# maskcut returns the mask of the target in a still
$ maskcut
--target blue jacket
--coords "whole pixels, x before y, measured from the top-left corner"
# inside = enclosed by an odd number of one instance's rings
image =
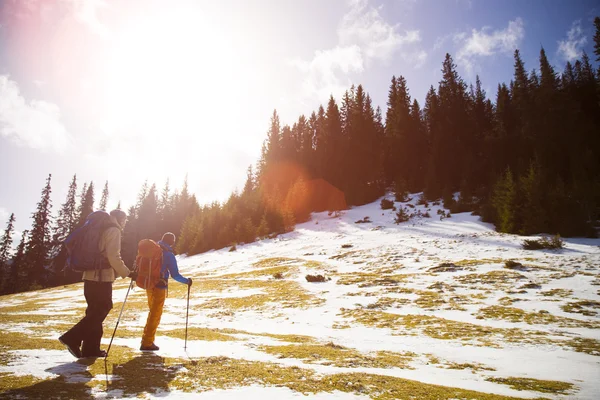
[[[182,276],[179,272],[176,259],[170,246],[162,241],[157,242],[163,250],[163,261],[161,269],[161,276],[164,280],[164,284],[161,280],[156,286],[157,288],[166,289],[168,285],[168,280],[170,276],[178,282],[184,284],[188,284],[190,280]]]

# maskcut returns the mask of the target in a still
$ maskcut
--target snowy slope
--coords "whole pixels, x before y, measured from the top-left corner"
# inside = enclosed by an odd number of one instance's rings
[[[103,360],[76,362],[55,339],[81,316],[85,306],[81,284],[4,297],[0,309],[2,345],[7,352],[0,360],[0,392],[9,397],[34,396],[47,389],[59,394],[66,382],[72,382],[59,397],[126,397],[130,396],[221,399],[266,398],[360,399],[365,398],[482,398],[487,394],[532,398],[563,398],[594,399],[600,397],[600,270],[600,239],[565,239],[565,248],[559,251],[530,251],[521,249],[522,237],[494,232],[493,227],[466,213],[439,220],[439,205],[417,205],[413,199],[409,211],[428,211],[432,218],[417,218],[395,225],[393,210],[382,210],[377,202],[342,212],[339,216],[320,213],[290,233],[275,238],[191,257],[179,257],[180,272],[194,279],[190,301],[188,340],[185,348],[186,287],[172,281],[156,343],[161,348],[154,357],[137,351],[146,316],[145,295],[139,288],[131,292],[106,366]],[[115,283],[114,308],[106,322],[103,342],[107,345],[129,283],[125,280]],[[153,377],[146,383],[130,383],[129,370]],[[305,274],[322,275],[331,279],[320,283],[306,282]],[[434,393],[431,385],[443,385],[445,392]],[[505,261],[520,262],[515,269],[506,268]],[[476,391],[481,393],[452,392],[453,388]],[[371,222],[355,223],[367,216]],[[22,338],[36,338],[25,345]]]

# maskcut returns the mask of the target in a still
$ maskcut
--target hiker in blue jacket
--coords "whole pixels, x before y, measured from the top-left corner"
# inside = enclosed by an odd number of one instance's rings
[[[155,351],[160,349],[154,343],[155,335],[162,315],[164,303],[168,289],[168,280],[170,275],[177,282],[192,286],[192,279],[183,277],[179,272],[176,259],[172,247],[175,243],[175,237],[174,233],[166,232],[158,243],[161,247],[163,251],[163,258],[161,270],[161,278],[154,288],[150,288],[146,290],[148,298],[149,312],[142,339],[140,350],[147,351]]]

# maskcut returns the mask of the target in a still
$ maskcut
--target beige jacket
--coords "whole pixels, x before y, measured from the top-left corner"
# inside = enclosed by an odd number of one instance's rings
[[[120,227],[109,227],[103,234],[99,244],[100,249],[107,258],[111,266],[111,268],[101,270],[89,271],[83,272],[83,280],[102,282],[112,282],[116,279],[116,275],[125,278],[129,275],[130,271],[121,258],[121,243],[122,229],[113,216],[111,216],[111,221]]]

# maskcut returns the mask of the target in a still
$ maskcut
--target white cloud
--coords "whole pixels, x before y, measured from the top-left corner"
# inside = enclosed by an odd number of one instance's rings
[[[70,138],[68,133],[61,121],[59,108],[54,104],[43,101],[35,100],[27,102],[20,92],[18,84],[5,75],[0,75],[0,135],[8,138],[21,145],[44,150],[64,151],[70,143]]]
[[[328,49],[315,51],[313,59],[309,61],[301,60],[291,61],[305,76],[303,84],[303,89],[307,97],[315,96],[319,101],[324,102],[332,94],[337,97],[350,87],[350,77],[354,74],[363,72],[375,62],[388,62],[397,53],[413,67],[417,68],[425,62],[427,55],[425,51],[414,47],[421,39],[419,31],[413,30],[401,32],[398,25],[393,25],[384,20],[381,12],[383,7],[373,7],[368,0],[349,0],[350,9],[343,17],[337,29],[338,42],[335,47]]]
[[[558,45],[557,54],[562,57],[566,61],[572,61],[579,58],[582,54],[582,47],[586,44],[587,40],[581,27],[581,20],[573,21],[571,28],[567,33],[567,39],[558,41]]]
[[[461,65],[466,68],[468,73],[472,73],[476,65],[476,58],[491,56],[499,53],[512,54],[524,37],[525,33],[524,24],[522,18],[516,18],[515,20],[509,21],[508,26],[504,29],[492,31],[490,27],[484,27],[479,30],[473,29],[470,35],[466,33],[461,33],[454,36],[455,43],[459,43],[461,46],[457,54],[457,62]]]
[[[343,47],[339,46],[332,49],[324,50],[317,50],[311,61],[297,60],[291,62],[296,66],[304,73],[306,77],[303,83],[303,88],[306,93],[315,93],[320,100],[327,99],[331,94],[338,95],[348,88],[350,84],[346,76],[352,73],[361,73],[364,69],[364,62],[361,49],[356,45]]]
[[[420,36],[419,31],[414,30],[405,32],[403,35],[398,32],[398,25],[392,25],[386,22],[380,14],[381,7],[377,8],[370,6],[367,0],[355,0],[351,2],[351,9],[343,18],[338,30],[339,41],[342,46],[355,45],[359,46],[364,54],[366,60],[375,59],[388,61],[395,51],[405,44],[414,43],[420,41]]]

